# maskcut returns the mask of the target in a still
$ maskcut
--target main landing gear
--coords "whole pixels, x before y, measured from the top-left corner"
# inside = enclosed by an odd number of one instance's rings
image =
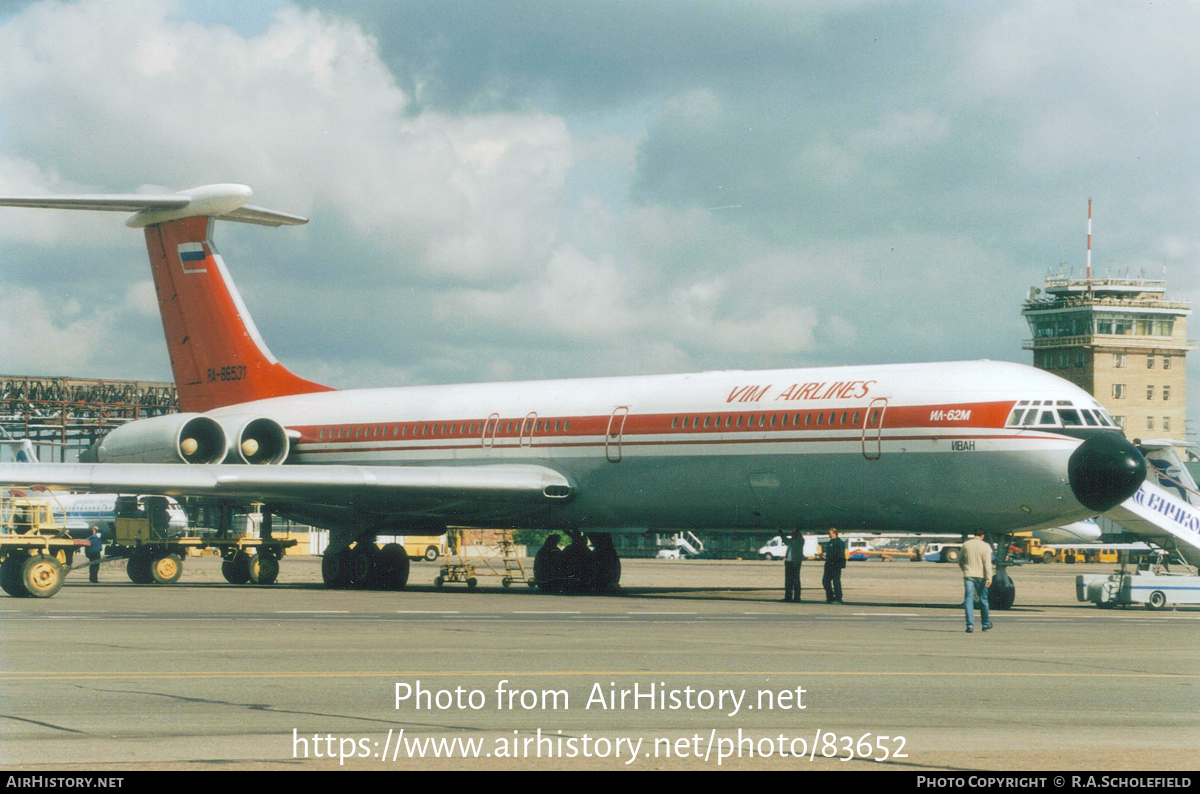
[[[389,543],[380,548],[375,543],[373,537],[362,537],[348,548],[334,553],[326,552],[322,559],[322,577],[327,587],[338,589],[401,590],[406,586],[409,575],[409,559],[402,546],[395,543]]]
[[[1007,572],[1013,537],[1009,535],[1001,535],[998,539],[994,560],[996,570],[988,591],[989,608],[993,609],[1004,610],[1011,609],[1015,603],[1016,590],[1015,585]]]
[[[569,532],[572,543],[564,549],[558,549],[558,535],[551,535],[547,540],[547,544],[538,552],[534,567],[536,587],[547,593],[612,593],[620,590],[621,563],[609,533],[593,533],[585,535],[578,532]]]

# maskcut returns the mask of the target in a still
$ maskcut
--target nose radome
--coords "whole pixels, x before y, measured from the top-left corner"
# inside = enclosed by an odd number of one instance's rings
[[[1068,463],[1069,482],[1076,499],[1083,505],[1099,513],[1106,512],[1131,497],[1145,480],[1147,462],[1135,446],[1120,434],[1115,432],[1093,434],[1073,452]]]

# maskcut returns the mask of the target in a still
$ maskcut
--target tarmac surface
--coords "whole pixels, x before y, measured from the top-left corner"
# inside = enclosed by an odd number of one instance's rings
[[[1031,565],[1013,569],[1018,604],[994,615],[994,631],[964,634],[961,574],[953,564],[853,562],[844,574],[845,605],[826,605],[820,590],[820,562],[803,566],[804,603],[782,604],[782,562],[624,560],[621,596],[550,596],[481,576],[479,589],[431,586],[440,564],[415,562],[407,592],[325,591],[318,558],[286,558],[276,586],[228,586],[215,558],[191,558],[177,586],[132,585],[119,563],[104,566],[99,585],[73,570],[59,595],[45,600],[0,597],[0,762],[8,770],[263,769],[620,769],[1195,770],[1200,720],[1200,610],[1101,609],[1075,601],[1074,575],[1112,570],[1106,565]]]

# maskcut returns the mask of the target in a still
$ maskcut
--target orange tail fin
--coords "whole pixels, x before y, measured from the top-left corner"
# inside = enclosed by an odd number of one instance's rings
[[[144,229],[167,343],[182,411],[195,412],[266,398],[333,390],[297,376],[278,363],[261,338],[211,239],[214,219],[271,226],[304,224],[307,218],[247,204],[253,193],[248,186],[236,184],[213,184],[161,195],[127,194],[0,196],[0,206],[97,211],[133,211],[125,225]]]
[[[167,344],[182,412],[201,412],[219,407],[266,398],[333,390],[328,387],[298,377],[278,362],[263,342],[212,240],[213,217],[197,215],[147,226],[144,231]]]

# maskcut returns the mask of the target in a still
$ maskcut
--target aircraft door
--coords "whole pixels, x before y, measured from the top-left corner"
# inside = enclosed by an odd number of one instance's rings
[[[483,424],[483,429],[481,439],[482,447],[486,448],[490,448],[494,446],[496,433],[499,425],[499,413],[492,413]]]
[[[537,419],[537,412],[532,412],[527,415],[523,421],[520,434],[520,446],[527,448],[531,446]]]
[[[884,417],[887,405],[887,398],[876,398],[869,404],[863,424],[862,449],[864,457],[868,460],[878,460],[881,456],[882,450],[881,439]]]
[[[607,460],[611,462],[620,462],[622,453],[621,444],[624,425],[628,415],[628,407],[623,406],[615,409],[610,417],[605,437],[605,448]]]

